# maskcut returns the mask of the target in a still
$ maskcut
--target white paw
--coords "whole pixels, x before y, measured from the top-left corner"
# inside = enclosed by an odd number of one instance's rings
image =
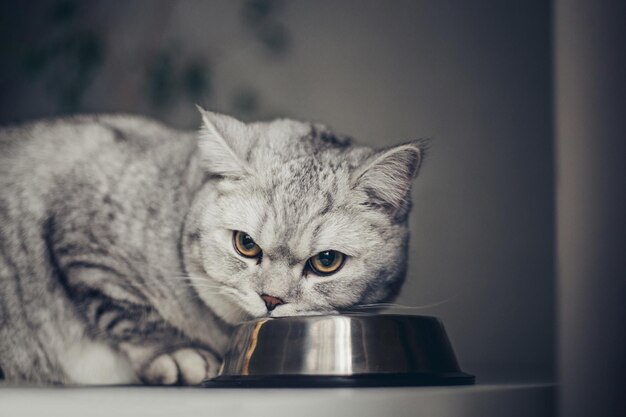
[[[146,366],[141,374],[141,378],[145,383],[153,385],[197,385],[209,378],[216,376],[219,369],[219,362],[212,354],[204,350],[192,348],[182,348],[173,352],[160,355],[154,358],[152,362]]]

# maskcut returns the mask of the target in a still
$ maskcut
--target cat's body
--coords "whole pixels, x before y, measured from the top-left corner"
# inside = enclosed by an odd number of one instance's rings
[[[215,374],[233,323],[255,317],[331,312],[359,304],[383,301],[395,296],[402,281],[406,262],[408,191],[422,154],[414,143],[383,154],[338,138],[313,125],[288,120],[246,125],[228,117],[203,112],[205,125],[198,147],[198,135],[172,130],[155,122],[134,116],[90,116],[44,121],[0,130],[0,366],[7,380],[52,383],[196,383]],[[339,251],[346,260],[332,275],[314,274],[307,267],[314,254]],[[233,232],[243,230],[252,237],[261,254],[249,258],[233,248]]]

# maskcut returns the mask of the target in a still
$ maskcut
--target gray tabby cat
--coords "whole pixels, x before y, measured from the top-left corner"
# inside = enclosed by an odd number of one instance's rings
[[[422,158],[421,143],[414,142],[379,151],[356,145],[318,125],[290,120],[245,124],[235,119],[201,110],[204,124],[199,135],[172,130],[156,122],[135,116],[85,116],[37,122],[0,130],[0,368],[8,381],[65,384],[113,384],[117,383],[196,384],[216,374],[233,324],[252,318],[329,313],[394,299],[405,277],[408,237],[407,218],[410,207],[410,188]]]

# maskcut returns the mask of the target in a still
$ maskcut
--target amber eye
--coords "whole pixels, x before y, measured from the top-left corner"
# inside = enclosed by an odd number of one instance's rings
[[[342,266],[345,260],[345,256],[343,253],[333,250],[327,250],[319,253],[309,259],[308,263],[312,271],[319,275],[329,275],[338,271]]]
[[[251,258],[255,258],[260,256],[262,252],[261,249],[247,233],[239,231],[235,231],[233,236],[234,246],[238,253],[245,257]]]

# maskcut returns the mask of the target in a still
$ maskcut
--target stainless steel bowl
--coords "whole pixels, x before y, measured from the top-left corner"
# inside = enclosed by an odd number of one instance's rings
[[[207,383],[211,385],[258,386],[397,385],[445,385],[473,383],[474,377],[461,371],[442,324],[436,317],[397,315],[364,315],[360,314],[278,318],[245,323],[236,330],[226,354],[220,375]]]

